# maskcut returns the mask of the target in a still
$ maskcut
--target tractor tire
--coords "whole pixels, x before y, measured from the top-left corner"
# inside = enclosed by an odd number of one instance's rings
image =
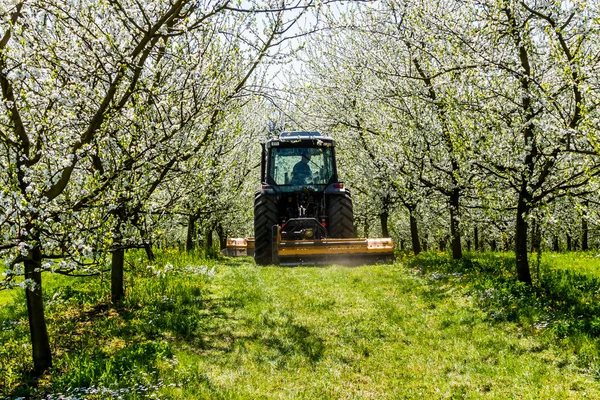
[[[327,208],[328,224],[327,229],[329,238],[351,238],[355,237],[353,208],[352,201],[349,191],[342,194],[329,196],[327,200]]]
[[[264,195],[260,193],[256,195],[254,205],[254,224],[255,246],[255,252],[254,257],[257,265],[268,265],[272,263],[272,226],[277,224],[277,208],[276,199],[271,196]]]

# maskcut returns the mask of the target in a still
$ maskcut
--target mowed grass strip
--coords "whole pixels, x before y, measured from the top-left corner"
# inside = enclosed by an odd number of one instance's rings
[[[218,330],[221,334],[206,338],[204,350],[185,348],[183,342],[176,352],[180,369],[200,372],[202,379],[188,380],[184,386],[162,391],[167,397],[178,398],[377,398],[600,398],[597,381],[580,370],[568,352],[524,332],[515,323],[491,321],[460,289],[460,278],[434,279],[399,265],[385,266],[306,268],[257,267],[251,264],[234,266],[220,265],[210,299],[222,312]]]
[[[31,362],[23,292],[16,290],[4,298],[0,314],[0,398],[21,396],[78,398],[249,399],[448,399],[506,398],[556,399],[600,398],[597,362],[597,340],[578,330],[557,337],[550,326],[537,328],[537,320],[518,313],[510,320],[507,313],[537,307],[505,290],[482,302],[479,275],[473,263],[455,266],[444,257],[433,254],[407,260],[406,264],[356,267],[258,267],[249,259],[227,259],[218,262],[184,254],[159,253],[153,268],[140,258],[131,257],[127,274],[127,300],[117,307],[107,304],[108,281],[98,278],[76,279],[48,274],[44,290],[55,365],[37,384],[21,377]],[[500,255],[479,255],[492,269],[504,262]],[[471,273],[455,272],[457,267],[470,269]]]

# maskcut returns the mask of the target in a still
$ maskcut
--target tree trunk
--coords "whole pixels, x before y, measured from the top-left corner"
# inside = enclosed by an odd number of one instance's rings
[[[390,237],[388,227],[388,219],[389,215],[387,211],[385,211],[379,214],[381,225],[382,237],[386,237],[384,238]]]
[[[491,239],[490,242],[490,249],[492,252],[496,252],[497,250],[497,243],[495,239]]]
[[[567,250],[568,251],[572,251],[572,238],[570,234],[566,234]]]
[[[469,251],[471,251],[471,247],[472,243],[470,239],[466,241],[467,251],[471,252]]]
[[[479,251],[480,248],[479,237],[478,227],[476,226],[475,225],[474,232],[474,249],[475,251]]]
[[[536,252],[536,230],[537,224],[536,219],[533,219],[531,225],[531,230],[530,247],[530,251],[531,253]]]
[[[581,242],[582,240],[581,246],[581,250],[585,251],[589,249],[588,242],[588,228],[587,213],[588,215],[587,209],[589,205],[589,201],[585,201],[584,204],[585,208],[584,213],[581,224],[582,231]]]
[[[518,278],[521,282],[531,285],[532,281],[528,260],[528,226],[526,218],[532,206],[532,195],[527,188],[532,179],[538,154],[537,144],[535,140],[536,116],[534,109],[530,87],[534,81],[531,66],[527,41],[522,38],[520,32],[521,28],[514,15],[511,6],[502,8],[508,20],[509,33],[511,31],[520,63],[520,75],[519,79],[520,85],[522,134],[525,146],[528,150],[523,163],[524,170],[518,192],[517,211],[515,226],[515,251],[516,267]],[[537,182],[538,186],[544,182]]]
[[[111,251],[111,303],[117,303],[123,300],[124,296],[124,255],[125,251],[122,244],[123,236],[121,230],[121,224],[126,221],[127,217],[123,203],[122,203],[115,213],[116,219],[116,224],[113,233],[113,247]]]
[[[559,239],[558,235],[554,235],[553,240],[553,251],[558,252],[560,251],[559,240]]]
[[[537,234],[536,236],[537,228],[537,221],[534,219],[531,223],[531,238],[530,243],[531,241],[530,253],[534,253],[539,251],[539,246],[537,242]]]
[[[30,279],[36,285],[32,289],[26,288],[26,299],[31,341],[32,345],[34,369],[34,374],[38,376],[52,366],[52,356],[49,342],[49,338],[45,319],[42,292],[42,276],[41,269],[42,256],[39,245],[30,250],[30,257],[24,261],[25,273],[25,279]]]
[[[153,261],[155,260],[155,256],[152,249],[152,243],[148,241],[145,241],[144,243],[144,247],[148,260],[152,262]]]
[[[450,198],[450,211],[451,227],[452,247],[452,251],[453,259],[457,260],[462,258],[462,254],[461,239],[460,231],[459,208],[460,192],[458,189],[454,189]]]
[[[206,242],[205,244],[207,249],[214,247],[213,238],[212,232],[213,234],[213,230],[212,228],[208,228],[206,232]]]
[[[125,252],[123,248],[119,247],[113,249],[111,253],[112,254],[111,265],[111,300],[113,303],[117,303],[123,300],[125,294],[124,291],[124,254]],[[120,242],[115,245],[120,246]]]
[[[364,237],[367,238],[369,237],[369,233],[370,227],[369,221],[367,217],[365,217],[364,222]]]
[[[421,251],[421,244],[419,238],[418,227],[416,218],[414,214],[416,206],[415,208],[409,208],[410,226],[411,238],[413,251],[415,255],[419,254]]]
[[[442,252],[444,252],[446,248],[446,240],[445,238],[441,238],[439,242],[439,250]]]
[[[522,189],[518,199],[515,233],[515,246],[516,268],[519,281],[529,284],[533,283],[528,262],[528,254],[527,250],[528,240],[528,229],[527,222],[525,219],[526,215],[529,211],[528,202],[530,202],[529,196],[523,193],[526,189]]]
[[[226,248],[227,240],[227,236],[223,227],[221,223],[219,223],[216,228],[217,234],[219,238],[219,240],[220,250],[221,250]]]
[[[194,216],[189,216],[187,231],[186,246],[186,251],[189,252],[193,250],[195,246],[194,238],[196,230],[195,225],[197,218]]]

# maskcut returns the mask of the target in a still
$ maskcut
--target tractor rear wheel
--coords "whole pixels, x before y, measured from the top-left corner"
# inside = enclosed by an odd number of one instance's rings
[[[277,209],[276,200],[271,196],[264,195],[260,193],[256,195],[254,205],[254,224],[255,246],[255,252],[254,256],[256,264],[261,265],[267,265],[272,263],[272,226],[277,224]]]
[[[327,208],[328,224],[327,229],[328,233],[328,237],[335,238],[352,238],[355,236],[354,229],[354,221],[352,200],[349,192],[345,192],[344,194],[336,195],[330,195],[327,200]]]

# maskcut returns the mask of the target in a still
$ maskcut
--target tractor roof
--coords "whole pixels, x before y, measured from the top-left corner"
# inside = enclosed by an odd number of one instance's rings
[[[292,132],[282,132],[279,137],[268,140],[269,147],[275,142],[290,144],[302,145],[303,143],[315,145],[319,142],[323,143],[324,141],[328,145],[334,145],[334,139],[330,137],[322,135],[320,132],[312,131],[313,132],[297,131]]]

